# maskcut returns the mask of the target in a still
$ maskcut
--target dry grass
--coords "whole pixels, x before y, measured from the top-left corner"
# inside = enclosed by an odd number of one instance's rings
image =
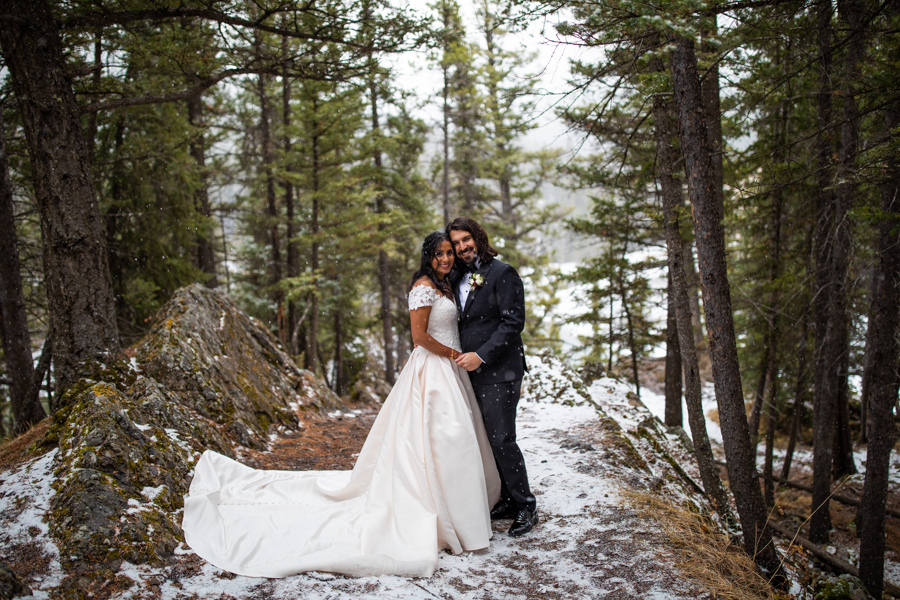
[[[28,446],[43,436],[53,420],[49,417],[44,419],[24,433],[0,444],[0,470],[8,470],[16,467],[34,457],[27,453]]]
[[[776,598],[773,590],[766,580],[758,571],[752,559],[740,548],[735,546],[726,534],[720,530],[704,516],[676,506],[657,496],[645,493],[631,492],[627,494],[631,506],[657,523],[661,529],[675,557],[675,566],[691,581],[715,598],[726,600],[772,600]]]

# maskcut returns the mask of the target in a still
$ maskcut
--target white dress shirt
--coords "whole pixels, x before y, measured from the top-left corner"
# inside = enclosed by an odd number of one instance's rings
[[[468,296],[471,290],[470,279],[472,274],[467,272],[466,271],[459,285],[459,297],[461,304],[461,311],[465,308]],[[481,265],[481,259],[476,257],[475,265],[478,270]]]

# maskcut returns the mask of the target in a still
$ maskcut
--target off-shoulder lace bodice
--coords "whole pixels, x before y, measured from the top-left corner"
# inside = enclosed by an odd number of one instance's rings
[[[417,285],[411,290],[408,297],[409,311],[428,306],[432,308],[429,318],[427,333],[440,343],[461,352],[461,347],[457,323],[457,309],[454,301],[450,298],[441,295],[434,289],[425,285]]]

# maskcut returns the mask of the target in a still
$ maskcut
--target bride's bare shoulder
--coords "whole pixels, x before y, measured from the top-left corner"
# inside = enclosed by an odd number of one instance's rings
[[[423,286],[431,288],[436,290],[436,287],[432,281],[427,277],[424,276],[419,279],[413,284],[413,288]]]

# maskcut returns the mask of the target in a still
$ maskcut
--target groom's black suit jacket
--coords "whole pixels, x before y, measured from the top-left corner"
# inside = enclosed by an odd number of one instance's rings
[[[521,332],[524,328],[525,316],[524,290],[522,280],[513,267],[494,258],[483,262],[478,270],[485,280],[484,284],[470,290],[465,306],[461,306],[459,296],[459,283],[470,276],[468,272],[462,271],[454,283],[459,311],[459,327],[462,350],[466,352],[476,352],[484,362],[479,368],[468,373],[473,384],[488,384],[521,379],[526,368]]]

